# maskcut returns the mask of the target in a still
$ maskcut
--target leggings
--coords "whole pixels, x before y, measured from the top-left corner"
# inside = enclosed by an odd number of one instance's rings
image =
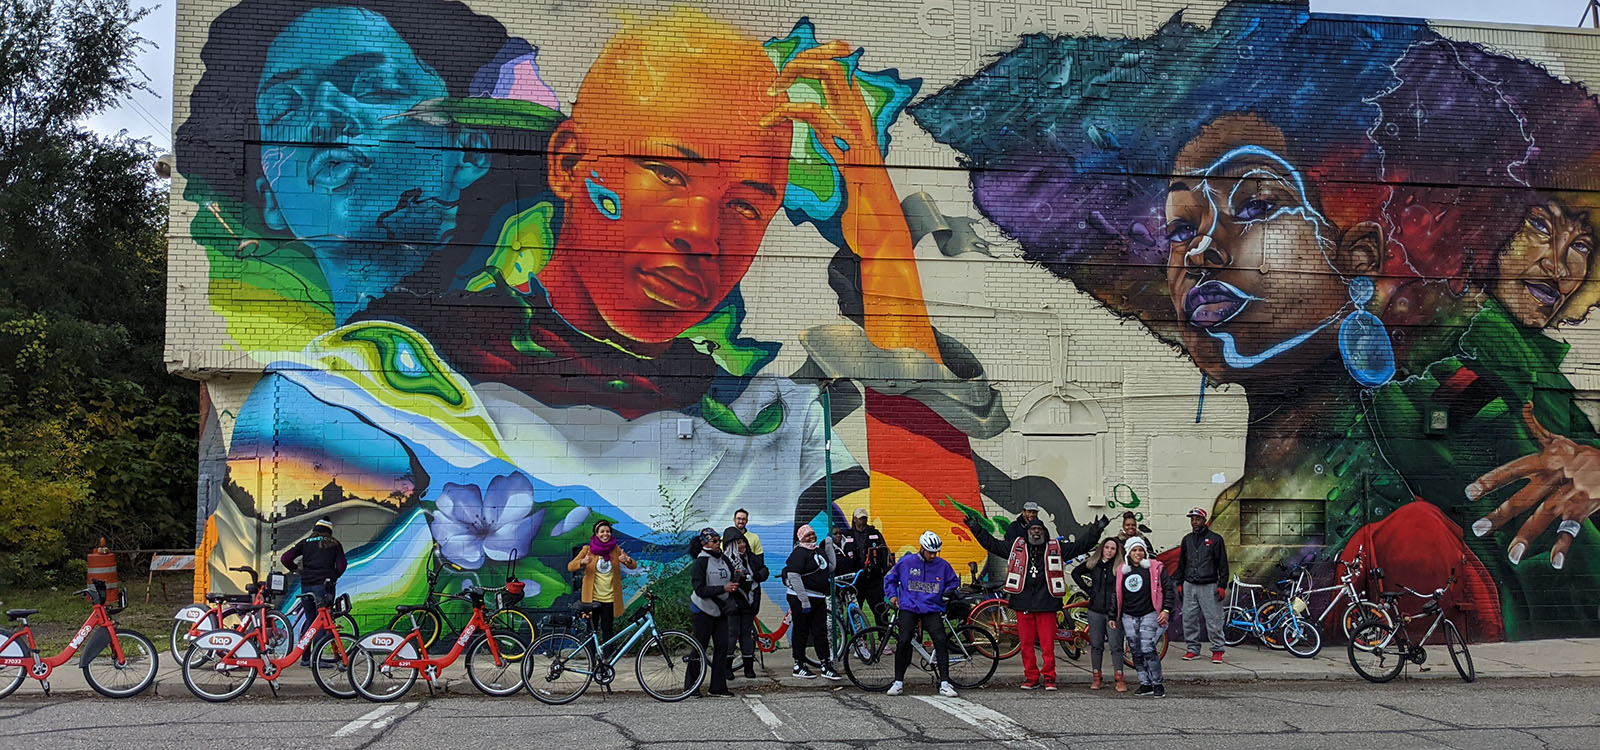
[[[714,616],[701,612],[691,612],[691,623],[695,640],[699,642],[712,665],[709,692],[716,694],[728,693],[727,681],[731,668],[731,656],[729,632],[729,623],[730,617],[726,615]],[[700,671],[697,665],[692,665],[686,672],[686,687],[695,685],[700,679]]]
[[[731,640],[733,644],[739,647],[737,650],[747,659],[753,659],[755,654],[755,620],[758,612],[753,608],[742,608],[735,613],[729,616],[730,625],[732,629]]]
[[[1123,631],[1108,614],[1087,611],[1089,642],[1092,666],[1094,672],[1101,672],[1103,656],[1108,646],[1112,656],[1114,671],[1120,675],[1124,670],[1124,659],[1123,648],[1124,638]]]
[[[794,659],[796,664],[803,665],[808,663],[805,657],[805,650],[808,643],[813,646],[817,657],[817,663],[824,666],[831,666],[827,640],[827,615],[826,600],[815,598],[808,600],[809,612],[802,611],[801,601],[792,594],[787,596],[794,633],[791,640]]]
[[[602,644],[611,638],[614,633],[615,610],[611,605],[591,613],[591,622]]]

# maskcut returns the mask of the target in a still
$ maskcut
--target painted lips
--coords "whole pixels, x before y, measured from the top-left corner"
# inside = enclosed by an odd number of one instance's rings
[[[372,158],[359,149],[349,148],[332,148],[318,152],[313,158],[309,167],[310,183],[315,187],[331,191],[335,191],[348,187],[353,181],[357,171],[369,168],[372,163]]]
[[[1525,281],[1524,284],[1530,294],[1543,306],[1554,306],[1560,299],[1560,292],[1556,286],[1547,282],[1533,282]]]
[[[1231,284],[1215,280],[1211,280],[1198,285],[1187,293],[1184,300],[1185,316],[1192,325],[1202,328],[1211,328],[1221,325],[1239,314],[1248,304],[1254,298]]]
[[[691,310],[705,308],[710,293],[702,276],[676,266],[662,266],[638,270],[641,287],[647,296],[662,304],[676,309]]]

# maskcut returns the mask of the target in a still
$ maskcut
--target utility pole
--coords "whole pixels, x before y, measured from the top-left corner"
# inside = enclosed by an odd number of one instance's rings
[[[1587,20],[1592,23],[1593,28],[1600,29],[1600,0],[1588,0],[1588,5],[1583,16],[1580,20],[1579,27],[1582,27]]]

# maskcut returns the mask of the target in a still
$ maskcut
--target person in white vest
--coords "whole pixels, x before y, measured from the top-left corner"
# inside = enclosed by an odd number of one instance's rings
[[[1091,550],[1105,524],[1103,520],[1076,542],[1068,543],[1061,539],[1051,539],[1043,522],[1034,517],[1025,528],[1025,534],[1007,545],[974,524],[974,536],[988,552],[1008,559],[1004,590],[1009,596],[1008,605],[1017,615],[1024,668],[1023,690],[1057,690],[1057,681],[1054,648],[1056,617],[1067,590],[1067,561]],[[1042,653],[1042,665],[1035,653],[1036,646]]]

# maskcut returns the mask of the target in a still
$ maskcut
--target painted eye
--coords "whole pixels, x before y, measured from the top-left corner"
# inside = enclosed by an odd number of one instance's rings
[[[1198,234],[1196,226],[1187,221],[1180,220],[1172,222],[1168,225],[1167,234],[1167,240],[1172,243],[1179,244],[1184,244],[1194,239]]]
[[[1551,233],[1550,223],[1543,218],[1537,215],[1528,217],[1526,222],[1528,226],[1541,234],[1548,235]]]
[[[685,185],[687,181],[686,177],[678,170],[668,165],[658,162],[650,162],[643,166],[650,171],[664,184],[675,187],[680,187]]]
[[[1239,207],[1234,217],[1242,221],[1256,221],[1266,217],[1275,207],[1274,203],[1268,200],[1260,198],[1252,198]]]
[[[730,207],[741,216],[748,220],[759,221],[762,217],[760,211],[747,201],[740,199],[736,199],[729,203]]]
[[[369,70],[360,74],[351,86],[351,95],[362,102],[384,102],[404,97],[408,95],[398,77],[391,72],[379,70]]]
[[[1593,247],[1589,240],[1585,239],[1582,239],[1575,241],[1570,245],[1570,249],[1581,254],[1588,255],[1592,251]]]

